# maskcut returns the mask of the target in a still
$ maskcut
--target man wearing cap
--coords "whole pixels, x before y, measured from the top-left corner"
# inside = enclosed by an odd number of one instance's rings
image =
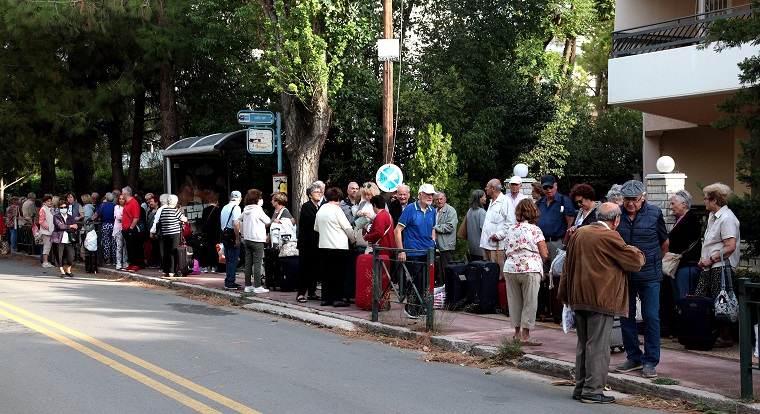
[[[571,226],[575,216],[575,212],[572,201],[569,197],[564,196],[557,191],[557,187],[556,178],[552,175],[544,175],[541,179],[541,184],[545,196],[541,198],[536,202],[540,215],[537,225],[541,229],[544,234],[549,254],[548,258],[544,263],[544,274],[548,277],[552,261],[557,256],[557,251],[563,247],[563,241],[568,227]]]
[[[617,229],[625,242],[640,249],[646,257],[646,262],[639,272],[628,272],[628,294],[629,306],[628,317],[621,318],[621,326],[623,341],[628,360],[614,368],[618,372],[627,372],[641,369],[643,378],[657,378],[655,367],[659,362],[660,354],[660,333],[659,306],[660,284],[663,279],[661,265],[662,256],[668,249],[668,236],[663,216],[660,208],[648,204],[643,182],[631,180],[623,184],[621,191],[623,198],[623,214]],[[641,310],[644,327],[644,352],[640,349],[635,316],[637,295],[641,301]]]
[[[434,196],[434,201],[436,209],[436,224],[434,228],[436,235],[436,243],[440,258],[438,265],[438,279],[439,285],[442,285],[442,281],[445,267],[454,260],[454,252],[456,248],[456,232],[458,228],[458,219],[456,211],[452,206],[447,203],[447,198],[444,192],[439,191]]]
[[[421,184],[418,193],[418,200],[404,209],[399,219],[394,232],[397,248],[420,250],[419,252],[398,252],[398,261],[406,261],[406,267],[409,273],[413,278],[414,285],[422,298],[424,298],[428,289],[424,286],[423,269],[425,269],[426,255],[425,251],[431,248],[435,248],[436,233],[434,227],[436,223],[436,210],[431,206],[435,192],[433,185],[429,184]],[[404,293],[407,298],[407,304],[404,311],[409,318],[418,318],[420,313],[417,304],[417,296],[413,291],[408,291]]]
[[[239,191],[232,191],[230,195],[230,201],[222,210],[220,214],[220,221],[222,232],[222,241],[225,250],[226,268],[226,275],[224,285],[225,289],[230,290],[235,290],[240,288],[239,284],[235,283],[236,279],[236,272],[240,251],[240,222],[241,210],[239,206],[242,196]],[[234,238],[225,238],[225,229],[233,229],[234,233]]]
[[[506,236],[507,227],[510,223],[508,211],[508,203],[507,196],[502,193],[502,187],[501,182],[495,178],[488,182],[485,188],[485,192],[491,199],[482,228],[481,234],[480,245],[484,252],[484,260],[498,263],[500,267],[500,276],[503,272],[505,257],[505,249],[504,240]]]
[[[529,197],[520,191],[522,186],[522,178],[518,176],[512,176],[508,183],[510,192],[505,197],[507,201],[508,209],[508,219],[509,223],[515,223],[516,221],[515,212],[517,204],[523,199]]]

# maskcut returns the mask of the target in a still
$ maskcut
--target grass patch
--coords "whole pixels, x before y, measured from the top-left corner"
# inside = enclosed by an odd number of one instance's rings
[[[512,360],[521,357],[526,353],[522,350],[522,346],[519,341],[514,341],[506,335],[502,340],[501,345],[498,349],[497,353],[493,359],[495,363],[500,364],[505,364]]]
[[[651,382],[658,385],[679,385],[680,381],[667,377],[661,377],[659,378],[653,379]]]

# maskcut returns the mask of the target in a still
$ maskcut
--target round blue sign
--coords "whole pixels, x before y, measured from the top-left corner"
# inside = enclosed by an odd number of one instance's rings
[[[399,167],[393,164],[385,164],[379,168],[376,174],[376,184],[378,185],[379,189],[385,192],[394,192],[403,182],[403,175]]]

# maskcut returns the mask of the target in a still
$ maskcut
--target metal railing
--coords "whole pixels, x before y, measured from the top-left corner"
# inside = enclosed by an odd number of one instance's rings
[[[386,290],[393,290],[397,298],[397,303],[403,304],[406,298],[406,305],[414,306],[424,310],[426,315],[426,331],[434,330],[435,319],[433,302],[435,249],[422,250],[389,248],[385,248],[374,244],[373,250],[372,301],[372,312],[371,321],[375,322],[379,321],[379,309],[380,301],[385,299],[387,291],[383,291],[381,280],[382,275],[393,275]],[[381,251],[391,253],[395,252],[420,253],[425,254],[425,262],[417,261],[411,272],[407,265],[410,261],[396,260],[392,258],[388,262],[395,264],[395,272],[380,257]],[[421,272],[423,291],[420,291],[414,282],[418,272]],[[414,268],[420,266],[419,270]]]
[[[704,42],[707,37],[709,26],[718,19],[751,19],[760,9],[753,8],[753,4],[750,3],[714,11],[682,17],[613,32],[612,58],[672,49]]]
[[[741,398],[749,399],[753,397],[753,370],[760,370],[760,364],[753,364],[753,349],[756,342],[752,340],[753,334],[753,330],[752,326],[753,316],[755,321],[760,320],[760,283],[751,283],[749,278],[741,278],[738,280],[736,292],[739,302],[739,334],[740,364]]]
[[[85,237],[87,232],[91,229],[96,230],[98,237],[98,265],[103,264],[103,241],[101,235],[102,223],[98,221],[86,223],[78,223],[82,227],[78,230],[79,236],[79,242],[75,250],[75,261],[82,261],[84,260],[82,251]],[[35,244],[31,225],[24,225],[17,228],[17,245],[19,251],[25,251],[30,255],[39,255],[43,246]]]

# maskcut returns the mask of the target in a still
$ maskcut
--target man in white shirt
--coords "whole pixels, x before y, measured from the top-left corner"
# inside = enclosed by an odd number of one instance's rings
[[[528,196],[520,192],[522,185],[522,178],[518,176],[513,176],[509,181],[509,193],[505,197],[508,207],[508,223],[515,223],[516,221],[515,212],[517,204],[523,199],[527,198]]]
[[[488,182],[485,188],[485,192],[491,199],[483,225],[480,242],[480,246],[484,252],[484,260],[486,260],[498,263],[500,267],[500,274],[502,273],[505,259],[505,248],[503,240],[506,236],[507,227],[510,222],[508,215],[508,205],[507,196],[501,192],[502,186],[499,180],[495,178]]]

